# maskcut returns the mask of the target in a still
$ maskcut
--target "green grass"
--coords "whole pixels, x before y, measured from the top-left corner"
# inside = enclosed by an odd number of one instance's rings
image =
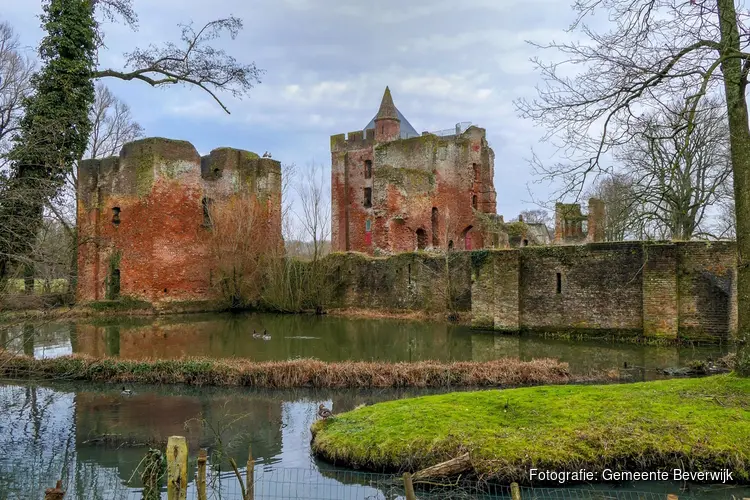
[[[63,278],[55,279],[50,280],[50,293],[63,293],[67,291],[68,284],[68,280]],[[8,293],[24,293],[24,279],[9,279],[7,283]],[[45,280],[41,279],[35,279],[34,286],[34,292],[36,295],[40,295],[44,293]]]
[[[750,381],[729,374],[711,377],[601,386],[568,385],[457,393],[386,402],[348,412],[313,424],[313,450],[324,459],[351,466],[373,469],[417,470],[470,452],[475,474],[505,481],[525,481],[530,467],[559,471],[585,469],[601,472],[605,468],[629,471],[676,467],[693,470],[719,470],[729,466],[736,481],[750,482]]]

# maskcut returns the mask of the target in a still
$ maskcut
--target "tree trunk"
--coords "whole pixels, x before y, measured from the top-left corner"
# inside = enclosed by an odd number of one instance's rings
[[[750,264],[750,178],[750,134],[745,93],[746,79],[743,75],[741,58],[726,58],[721,65],[723,75],[730,134],[730,145],[734,184],[737,246],[737,284],[738,326],[737,333],[738,347],[736,371],[743,376],[750,376]],[[733,0],[717,0],[721,35],[721,57],[740,50],[737,16]]]
[[[33,263],[26,263],[23,268],[24,284],[24,290],[25,294],[30,295],[34,295],[35,283],[35,267]]]

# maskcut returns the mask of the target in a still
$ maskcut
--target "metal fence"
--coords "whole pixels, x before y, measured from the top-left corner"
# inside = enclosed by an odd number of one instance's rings
[[[471,122],[459,122],[453,127],[455,128],[446,129],[435,131],[430,132],[431,134],[439,136],[448,136],[459,135],[466,131],[471,126]]]
[[[206,497],[199,495],[197,481],[192,481],[187,486],[185,498],[189,500],[211,499],[222,500],[278,500],[282,499],[337,500],[387,500],[408,499],[403,476],[352,471],[291,468],[275,468],[269,471],[258,466],[254,471],[251,487],[247,489],[240,482],[234,472],[224,472],[215,476],[209,475],[206,485]],[[678,495],[668,495],[664,492],[603,489],[593,486],[572,488],[539,488],[519,487],[520,498],[524,500],[562,499],[579,500],[653,500],[677,499]],[[483,482],[467,482],[442,483],[414,483],[416,498],[421,500],[512,499],[510,486]],[[83,484],[70,481],[67,485],[63,483],[64,499],[138,500],[158,498],[169,499],[166,487],[155,495],[147,498],[142,487],[130,487],[125,483],[103,485]],[[0,499],[44,498],[33,494],[17,492],[3,495],[0,491]],[[679,499],[684,500],[692,497],[680,494]]]

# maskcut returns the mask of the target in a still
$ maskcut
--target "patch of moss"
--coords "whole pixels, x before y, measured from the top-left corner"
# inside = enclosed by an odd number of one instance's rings
[[[603,386],[548,386],[492,391],[454,393],[380,403],[345,413],[313,425],[313,449],[318,455],[341,464],[377,469],[418,469],[450,459],[469,451],[476,474],[505,481],[528,482],[528,469],[571,471],[581,468],[600,473],[605,469],[651,471],[661,469],[681,468],[693,471],[731,469],[737,482],[750,482],[750,379],[729,375]]]
[[[397,168],[386,165],[377,167],[376,176],[379,182],[381,180],[388,184],[392,184],[410,193],[421,192],[429,192],[434,190],[436,186],[436,182],[435,175],[431,172],[419,169],[401,168]]]

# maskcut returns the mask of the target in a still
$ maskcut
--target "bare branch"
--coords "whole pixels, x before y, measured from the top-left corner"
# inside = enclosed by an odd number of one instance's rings
[[[242,21],[234,16],[209,22],[196,31],[192,24],[182,25],[181,46],[169,42],[160,47],[152,45],[145,49],[138,48],[126,55],[126,70],[116,70],[110,69],[95,71],[94,78],[114,77],[124,80],[139,80],[155,87],[167,85],[184,84],[195,86],[206,92],[229,114],[228,108],[219,97],[219,92],[227,92],[234,97],[242,97],[260,81],[263,70],[257,68],[254,63],[242,64],[223,50],[211,46],[210,42],[218,38],[224,33],[228,33],[231,39],[235,39],[242,27]]]

